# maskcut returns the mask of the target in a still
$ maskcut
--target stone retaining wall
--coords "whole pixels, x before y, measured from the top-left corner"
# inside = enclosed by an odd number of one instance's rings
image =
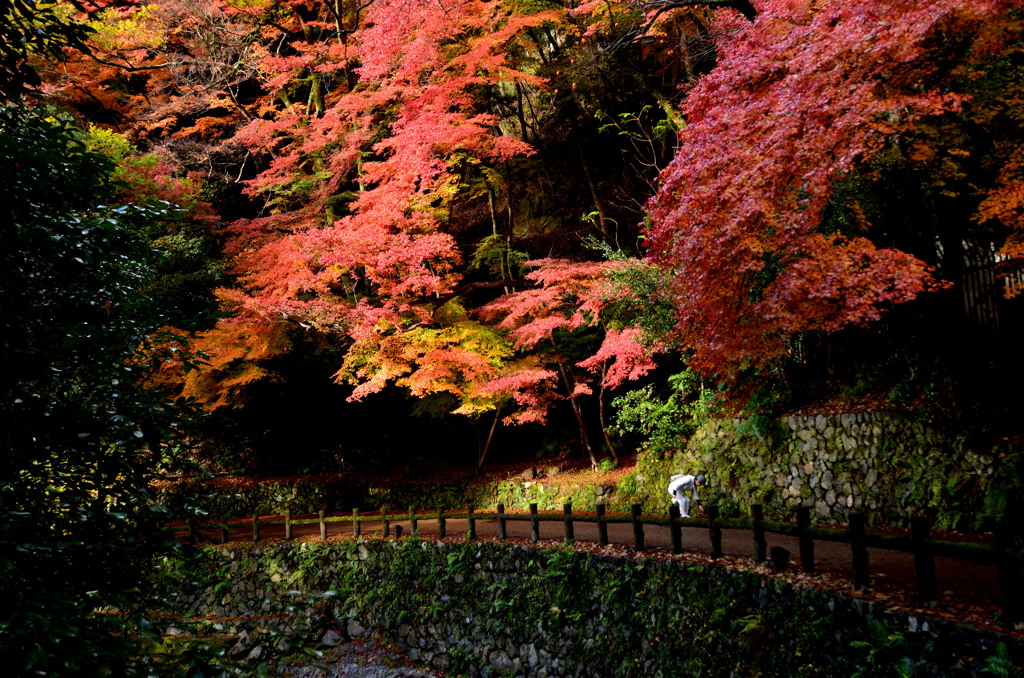
[[[907,417],[875,413],[793,416],[780,420],[775,430],[758,434],[744,420],[715,421],[698,430],[679,459],[670,460],[669,467],[698,468],[709,471],[717,499],[764,503],[768,512],[786,511],[802,505],[813,509],[817,522],[844,523],[850,510],[864,511],[875,524],[905,524],[915,514],[931,514],[940,528],[977,528],[985,517],[1001,517],[1007,498],[1020,491],[1021,452],[1007,445],[978,451],[970,448],[964,436]]]
[[[693,678],[747,675],[821,677],[861,675],[982,676],[995,657],[1019,664],[1024,655],[1020,639],[978,631],[914,614],[888,614],[874,604],[787,582],[768,574],[678,561],[609,557],[564,549],[542,550],[507,544],[370,539],[203,548],[193,559],[166,560],[156,570],[161,584],[177,594],[175,608],[195,621],[211,614],[223,618],[224,631],[239,634],[231,656],[264,660],[270,653],[284,651],[303,636],[329,646],[371,631],[394,640],[414,660],[457,676],[687,676]]]

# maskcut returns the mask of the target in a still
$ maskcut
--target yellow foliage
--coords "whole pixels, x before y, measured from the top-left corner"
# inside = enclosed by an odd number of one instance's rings
[[[119,165],[127,158],[135,154],[136,148],[130,143],[125,135],[111,130],[102,128],[90,123],[86,140],[86,144],[89,150],[99,152],[112,160]]]
[[[163,45],[167,40],[164,28],[159,19],[154,5],[145,5],[131,13],[115,8],[108,8],[99,13],[96,19],[88,24],[96,31],[91,37],[92,42],[101,48],[109,50],[154,49]]]
[[[335,380],[358,385],[352,397],[356,400],[382,389],[390,383],[409,390],[412,395],[419,397],[446,392],[460,400],[459,413],[468,414],[494,409],[497,398],[470,398],[474,385],[492,378],[502,364],[513,352],[512,345],[502,333],[468,318],[463,307],[453,300],[434,313],[432,326],[416,326],[403,331],[379,331],[374,336],[357,342],[348,353],[342,367],[335,376]]]
[[[275,5],[274,0],[226,0],[226,4],[234,8],[247,11],[258,15]]]

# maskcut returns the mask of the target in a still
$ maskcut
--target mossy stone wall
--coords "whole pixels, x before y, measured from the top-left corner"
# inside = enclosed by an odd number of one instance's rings
[[[396,641],[414,660],[457,676],[687,676],[692,678],[738,676],[982,676],[988,659],[999,655],[1019,663],[1024,656],[1020,640],[914,616],[887,614],[874,605],[801,586],[760,574],[716,566],[657,560],[608,557],[565,549],[540,550],[503,544],[370,539],[202,548],[192,559],[165,560],[156,571],[163,586],[176,593],[176,609],[196,617],[208,614],[231,618],[229,632],[248,628],[248,638],[276,647],[289,632],[320,638],[324,633],[355,636],[370,628]],[[287,612],[292,615],[287,621],[267,616]]]
[[[786,417],[765,431],[758,431],[746,420],[713,421],[698,430],[683,450],[670,458],[642,454],[631,488],[635,499],[652,511],[667,510],[669,499],[664,491],[671,473],[705,471],[711,480],[704,496],[723,505],[761,503],[769,515],[788,518],[799,505],[812,508],[817,523],[845,523],[851,510],[865,512],[873,524],[905,525],[913,515],[930,515],[939,528],[979,529],[987,519],[1002,518],[1009,498],[1021,495],[1022,451],[1006,443],[977,448],[963,435],[909,417],[874,413]]]

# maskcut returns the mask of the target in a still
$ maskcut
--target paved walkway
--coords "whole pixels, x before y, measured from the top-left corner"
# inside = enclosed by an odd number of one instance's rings
[[[954,596],[959,600],[997,607],[1002,604],[996,567],[938,556],[935,560],[940,599]],[[912,554],[880,549],[869,549],[870,586],[892,587],[911,592],[916,590],[914,558]],[[853,579],[852,549],[847,544],[817,541],[814,550],[816,568],[840,578]],[[753,559],[754,547],[751,531],[724,529],[721,544],[725,556]],[[645,552],[670,552],[671,540],[669,527],[644,525]],[[707,528],[682,528],[683,551],[710,554],[710,543]],[[791,552],[790,569],[799,569],[799,546],[796,537],[767,534],[768,547],[780,546]],[[631,524],[607,524],[610,544],[632,549],[634,538]],[[579,542],[598,542],[596,523],[574,522],[574,537]],[[540,540],[564,540],[564,530],[561,522],[540,522]],[[507,537],[530,539],[530,521],[506,521]],[[270,541],[284,539],[284,528],[280,525],[260,525],[260,539]],[[446,519],[446,534],[450,537],[464,536],[467,530],[466,519]],[[479,537],[497,536],[497,521],[477,518],[476,531]],[[319,525],[293,525],[293,538],[319,538]],[[352,524],[347,522],[327,522],[328,536],[353,535]],[[231,541],[249,541],[253,532],[249,524],[233,523]],[[436,520],[418,520],[420,538],[433,538],[436,534]],[[360,527],[364,536],[381,533],[381,523],[367,516]],[[402,525],[404,535],[410,535],[410,521],[391,520],[391,536],[396,525]],[[210,538],[219,539],[213,532],[205,532]]]

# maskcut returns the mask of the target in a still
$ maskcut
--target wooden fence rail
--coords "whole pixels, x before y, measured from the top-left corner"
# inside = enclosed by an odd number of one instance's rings
[[[945,557],[996,566],[1003,606],[1003,619],[1007,624],[1024,620],[1024,584],[1020,576],[1024,553],[1015,548],[1016,530],[1007,522],[1000,523],[993,546],[942,541],[931,538],[929,521],[925,518],[912,519],[910,535],[883,535],[866,532],[866,516],[856,512],[850,513],[848,529],[817,527],[811,525],[809,508],[797,509],[796,524],[764,520],[761,505],[751,505],[749,518],[720,518],[717,506],[707,506],[704,518],[680,518],[677,505],[671,506],[669,515],[642,515],[640,505],[632,505],[630,515],[607,514],[603,504],[597,504],[595,513],[573,513],[571,504],[564,504],[562,513],[540,513],[536,504],[531,504],[528,514],[507,513],[503,505],[498,503],[495,512],[478,512],[470,507],[460,512],[440,511],[419,514],[414,506],[405,513],[391,513],[385,505],[378,515],[364,515],[354,508],[350,515],[328,515],[322,509],[316,517],[296,518],[287,510],[280,519],[255,516],[251,518],[252,541],[261,541],[261,527],[283,526],[286,541],[292,539],[295,525],[318,525],[321,539],[327,540],[329,523],[351,523],[353,536],[361,538],[363,523],[381,523],[381,536],[391,536],[391,522],[409,521],[411,535],[419,536],[419,520],[435,520],[438,540],[447,537],[447,520],[467,520],[467,540],[475,540],[477,520],[497,520],[497,539],[507,540],[507,522],[529,522],[531,542],[540,541],[540,524],[544,522],[562,522],[565,544],[575,543],[575,523],[596,523],[599,545],[609,545],[607,525],[628,524],[632,526],[634,550],[645,551],[645,526],[662,526],[670,529],[672,554],[682,553],[682,529],[707,529],[711,555],[715,558],[722,556],[722,529],[750,530],[754,545],[754,560],[759,563],[768,560],[766,533],[798,538],[801,570],[814,572],[814,541],[850,543],[855,587],[867,586],[869,579],[869,548],[913,553],[919,600],[924,603],[938,600],[938,588],[935,571],[935,557]],[[231,529],[227,521],[201,526],[193,517],[183,526],[168,526],[171,531],[187,531],[192,542],[206,537],[201,530],[218,530],[221,543],[229,541]],[[395,538],[402,538],[402,526],[395,524]]]

